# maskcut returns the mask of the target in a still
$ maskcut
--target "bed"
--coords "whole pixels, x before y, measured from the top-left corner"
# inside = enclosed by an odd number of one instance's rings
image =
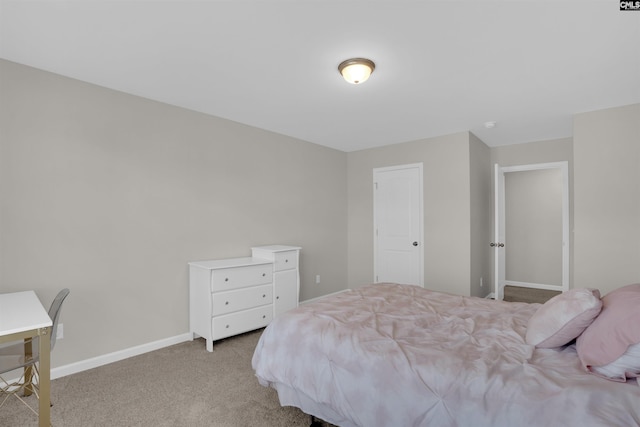
[[[577,354],[575,342],[555,348],[538,348],[525,342],[528,322],[542,305],[457,296],[430,291],[417,286],[384,283],[370,285],[341,293],[301,306],[278,317],[265,329],[256,347],[252,362],[259,383],[277,390],[281,405],[298,407],[306,413],[342,427],[467,426],[640,426],[640,388],[635,377],[622,382],[605,379],[586,371]]]

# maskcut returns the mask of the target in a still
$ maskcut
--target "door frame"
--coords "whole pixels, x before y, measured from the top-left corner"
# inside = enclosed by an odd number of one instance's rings
[[[419,252],[418,281],[417,285],[424,287],[424,204],[423,163],[408,164],[386,167],[374,168],[372,173],[373,179],[373,226],[374,274],[374,282],[378,281],[378,238],[377,228],[378,222],[376,205],[376,200],[377,194],[376,190],[377,180],[376,181],[377,173],[418,168],[418,180],[418,216],[420,219],[418,226],[418,232]]]
[[[568,161],[555,162],[501,167],[497,162],[494,166],[494,210],[494,252],[494,298],[501,301],[504,296],[504,288],[507,284],[530,288],[552,290],[565,292],[569,289],[570,275],[570,262],[569,183]],[[562,275],[561,286],[512,281],[506,281],[505,217],[505,173],[540,170],[545,169],[560,169],[562,177]]]

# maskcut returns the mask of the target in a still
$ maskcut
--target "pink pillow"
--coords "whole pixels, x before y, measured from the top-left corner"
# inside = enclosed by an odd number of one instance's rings
[[[533,345],[539,348],[552,348],[562,346],[569,343],[581,334],[593,321],[600,312],[602,307],[599,290],[595,289],[579,288],[581,289],[573,289],[553,297],[540,307],[529,320],[525,339],[527,344]]]
[[[577,350],[579,358],[586,369],[593,372],[593,368],[608,365],[616,361],[627,352],[630,346],[640,343],[640,284],[632,284],[617,289],[609,293],[602,298],[603,306],[602,312],[598,317],[584,332],[577,340]]]
[[[615,381],[626,382],[626,378],[639,377],[640,375],[640,343],[631,345],[623,355],[612,363],[601,366],[592,366],[591,371],[595,374]]]

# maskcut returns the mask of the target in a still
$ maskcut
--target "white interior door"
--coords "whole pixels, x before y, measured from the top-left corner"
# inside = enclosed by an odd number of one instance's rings
[[[494,292],[496,300],[503,300],[504,296],[505,277],[506,273],[505,260],[505,223],[504,219],[505,215],[504,172],[500,166],[496,163],[495,168],[495,187],[494,191],[495,199],[495,205],[494,209],[495,213],[494,236],[494,241],[490,244],[494,249]]]
[[[422,163],[373,169],[374,198],[374,281],[379,282],[392,282],[424,286],[423,214],[423,183]]]
[[[504,286],[509,285],[532,288],[565,291],[569,288],[569,217],[568,162],[551,163],[505,167],[495,166],[495,231],[494,240],[490,245],[494,247],[495,275],[494,291],[496,299],[501,300],[504,296]]]

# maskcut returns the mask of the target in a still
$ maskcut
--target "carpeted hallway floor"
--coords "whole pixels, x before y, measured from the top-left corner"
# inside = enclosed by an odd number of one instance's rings
[[[79,427],[102,426],[117,427],[140,426],[166,427],[193,426],[231,427],[239,426],[284,427],[310,426],[310,417],[296,408],[280,406],[275,390],[260,386],[251,367],[251,358],[262,329],[214,343],[214,353],[206,352],[203,339],[183,343],[52,381],[52,424],[56,427]],[[37,417],[12,396],[0,410],[0,427],[20,427],[37,426]],[[37,409],[37,401],[31,396],[29,402]]]
[[[514,286],[508,285],[504,287],[504,301],[518,302],[535,303],[543,304],[551,298],[561,293],[562,292],[557,291],[537,289]]]

